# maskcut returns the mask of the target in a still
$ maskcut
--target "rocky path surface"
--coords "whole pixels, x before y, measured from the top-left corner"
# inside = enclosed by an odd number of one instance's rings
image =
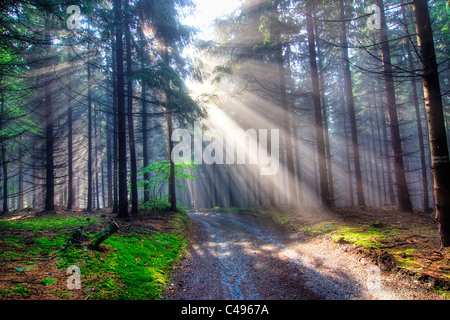
[[[325,299],[339,300],[358,299],[439,299],[440,297],[409,278],[391,274],[380,273],[378,268],[344,251],[325,237],[303,242],[294,234],[290,235],[265,219],[255,214],[226,212],[194,212],[189,215],[194,220],[195,226],[191,247],[186,257],[174,274],[169,286],[167,295],[168,299],[185,300],[207,300],[212,299],[229,300],[262,300],[269,299],[286,300]]]

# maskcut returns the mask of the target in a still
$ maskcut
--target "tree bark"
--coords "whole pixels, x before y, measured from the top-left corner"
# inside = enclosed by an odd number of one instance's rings
[[[95,235],[91,242],[88,246],[91,249],[98,249],[99,245],[111,236],[120,229],[119,225],[115,222],[114,221],[109,224],[103,229],[97,233]]]
[[[2,168],[3,190],[3,212],[4,214],[8,213],[9,208],[8,207],[8,175],[6,159],[6,148],[4,144],[6,142],[3,142],[1,146],[1,158]],[[1,102],[0,126],[0,130],[3,130],[3,119],[6,115],[4,103],[4,95],[3,91],[0,92],[1,95],[0,100],[1,98]]]
[[[24,193],[23,186],[23,160],[22,162],[23,154],[22,141],[19,141],[18,152],[18,156],[19,166],[18,171],[19,169],[18,176],[18,189],[19,193],[18,200],[17,210],[19,210],[23,209],[23,204],[24,196],[23,198]]]
[[[415,16],[415,20],[422,71],[422,78],[424,90],[424,97],[429,127],[429,135],[432,163],[432,169],[434,184],[434,191],[436,210],[436,218],[439,223],[440,238],[442,247],[446,247],[450,246],[450,169],[449,156],[442,100],[439,79],[438,67],[436,59],[432,29],[428,6],[426,0],[413,0],[413,5]]]
[[[117,102],[118,144],[118,215],[120,218],[129,219],[127,189],[127,168],[126,153],[127,149],[126,138],[126,118],[125,111],[124,78],[124,68],[123,64],[124,60],[123,43],[123,28],[122,24],[123,20],[122,15],[121,0],[114,0],[114,9],[116,28],[116,74],[117,78],[116,82],[117,88]]]
[[[112,136],[113,142],[112,158],[113,164],[113,177],[112,181],[113,185],[113,198],[112,213],[118,213],[118,150],[118,130],[117,107],[117,103],[118,99],[117,92],[117,72],[116,47],[116,43],[114,39],[113,39],[111,44],[112,48],[112,55],[113,87],[113,110],[111,118],[112,118],[113,126]]]
[[[73,118],[72,101],[68,101],[67,117],[68,129],[67,145],[68,151],[68,182],[67,186],[68,192],[67,197],[67,210],[72,210],[73,206],[73,197],[74,199],[73,188]]]
[[[126,48],[127,70],[127,104],[128,126],[129,145],[130,161],[130,165],[131,173],[130,171],[131,193],[131,204],[132,202],[131,214],[134,215],[138,214],[138,202],[137,179],[137,169],[135,143],[135,139],[133,119],[133,95],[132,78],[131,80],[132,72],[131,41],[130,27],[129,8],[129,1],[125,0],[125,30]]]
[[[312,2],[308,1],[306,4],[307,13],[306,14],[306,19],[308,39],[309,55],[311,74],[313,93],[313,98],[315,117],[315,124],[317,145],[318,153],[319,175],[320,195],[321,203],[324,208],[331,208],[331,204],[329,192],[326,165],[326,158],[322,110],[320,98],[320,90],[317,63],[316,45],[315,42],[314,28],[312,16]]]
[[[406,212],[412,212],[413,210],[409,191],[406,178],[401,141],[400,128],[398,117],[394,83],[388,34],[383,0],[377,0],[377,3],[380,8],[381,16],[380,44],[382,55],[382,59],[383,75],[385,86],[387,110],[388,112],[392,152],[394,159],[394,173],[396,181],[398,202],[400,210]]]
[[[149,165],[148,146],[148,141],[147,114],[146,93],[146,83],[142,78],[142,90],[141,94],[142,100],[142,132],[143,162],[143,166],[144,168]],[[148,185],[144,183],[144,199],[143,197],[144,202],[149,201]],[[150,178],[149,172],[144,172],[143,177],[144,181],[148,181]],[[144,64],[142,62],[141,66],[144,68]]]
[[[176,196],[175,173],[175,166],[172,157],[172,151],[174,146],[171,137],[173,130],[173,119],[172,112],[166,104],[166,109],[168,112],[166,118],[168,129],[168,154],[170,166],[169,179],[169,201],[172,211],[177,211],[176,201],[177,202]],[[165,42],[164,62],[169,69],[170,66],[170,60],[168,48],[168,44]],[[166,91],[166,103],[168,104],[172,96]]]
[[[173,123],[172,114],[170,110],[167,115],[168,133],[169,157],[170,163],[169,186],[169,200],[172,212],[173,211],[177,211],[176,200],[175,177],[175,166],[172,158],[173,142],[171,139],[171,135],[173,131]]]
[[[352,88],[352,81],[350,69],[348,49],[347,34],[345,20],[344,0],[340,0],[340,17],[342,21],[341,24],[341,52],[343,61],[344,81],[344,86],[346,101],[348,109],[351,135],[354,166],[356,183],[356,190],[358,206],[366,206],[364,195],[364,190],[362,182],[362,174],[361,170],[359,150],[357,129],[356,122],[356,115],[354,103],[354,98]]]
[[[54,120],[52,100],[52,80],[46,77],[47,82],[45,86],[45,116],[46,126],[45,124],[46,132],[46,188],[45,207],[45,211],[51,211],[55,210],[54,199],[54,158],[53,154],[54,150]]]
[[[325,93],[324,70],[323,65],[323,61],[322,48],[319,41],[317,41],[318,63],[320,94],[322,109],[323,125],[324,129],[325,145],[327,172],[329,188],[330,198],[330,206],[335,207],[334,185],[333,176],[332,158],[331,153],[330,139],[328,128],[328,116],[326,98]],[[318,33],[318,28],[317,23],[314,23],[316,32],[316,36]]]
[[[295,180],[296,178],[294,168],[292,141],[292,136],[291,136],[289,120],[290,114],[289,105],[287,95],[286,74],[285,59],[283,56],[283,45],[281,37],[281,28],[277,27],[275,31],[275,42],[276,60],[278,71],[278,82],[280,93],[281,103],[283,118],[283,130],[286,147],[286,161],[288,177],[287,178],[288,184],[289,206],[294,207],[299,207],[298,194]],[[279,10],[276,7],[275,10]],[[281,25],[281,22],[277,23]]]
[[[94,164],[95,175],[96,201],[96,207],[98,211],[100,208],[100,202],[99,181],[99,173],[100,169],[98,165],[98,151],[99,147],[98,130],[98,110],[99,109],[95,108],[94,113],[94,141],[95,143],[93,147],[95,163]]]
[[[91,80],[91,69],[89,57],[87,61],[87,87],[88,85],[87,93],[87,97],[88,101],[87,105],[88,111],[88,148],[87,171],[87,184],[88,182],[87,191],[87,201],[86,212],[92,212],[93,184],[92,159],[92,103]],[[90,56],[90,43],[88,40],[88,57]]]
[[[107,146],[106,147],[107,151],[107,155],[106,159],[107,163],[107,207],[112,209],[113,205],[113,173],[112,166],[113,152],[111,143],[111,139],[113,139],[115,135],[113,131],[113,133],[111,133],[111,127],[113,127],[112,123],[111,122],[111,115],[107,114],[106,117],[107,117],[106,124],[105,132],[107,136],[106,139]],[[113,99],[115,99],[114,96]]]
[[[422,125],[420,108],[419,103],[419,99],[417,89],[417,80],[414,76],[410,81],[412,96],[414,107],[415,112],[417,129],[419,146],[419,150],[421,167],[422,189],[423,190],[422,205],[424,211],[429,211],[430,209],[428,190],[428,186],[427,169],[425,158],[425,151],[423,130]],[[410,44],[409,39],[406,40],[404,49],[405,49],[409,67],[411,71],[415,70],[414,61]],[[407,26],[411,24],[406,13],[405,0],[401,0],[402,10],[402,18],[405,24],[406,31],[408,35],[410,34]]]

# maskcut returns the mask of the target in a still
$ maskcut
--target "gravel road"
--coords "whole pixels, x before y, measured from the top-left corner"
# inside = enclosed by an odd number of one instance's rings
[[[426,287],[408,277],[391,274],[378,273],[378,268],[359,258],[333,243],[328,238],[320,238],[309,241],[303,241],[295,234],[290,235],[264,218],[250,213],[216,212],[194,212],[190,214],[195,224],[191,247],[186,257],[174,273],[167,291],[167,298],[179,300],[263,300],[267,299],[286,300],[322,299],[329,300],[392,299],[441,299],[438,295],[433,293]]]

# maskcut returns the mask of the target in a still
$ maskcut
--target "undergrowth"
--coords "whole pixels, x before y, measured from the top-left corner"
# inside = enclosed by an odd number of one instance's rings
[[[94,217],[83,218],[52,216],[22,220],[6,221],[0,221],[0,231],[7,236],[0,239],[0,264],[12,265],[11,261],[30,261],[15,268],[15,272],[21,272],[32,273],[39,260],[46,259],[51,259],[57,269],[62,271],[63,277],[58,279],[53,276],[41,277],[39,283],[50,288],[54,287],[54,297],[63,299],[70,298],[74,295],[73,291],[66,289],[67,276],[64,271],[71,265],[79,266],[81,274],[81,285],[82,295],[90,299],[116,299],[137,300],[142,299],[149,300],[160,299],[171,273],[173,265],[184,253],[187,243],[184,237],[186,228],[191,221],[185,212],[179,212],[167,217],[174,229],[169,233],[154,231],[143,226],[119,231],[102,243],[99,250],[89,250],[87,246],[75,244],[67,245],[66,241],[76,229],[88,230],[88,226],[93,223],[103,223]],[[0,291],[0,299],[15,295],[24,298],[32,298],[33,288],[25,283],[4,288]],[[89,237],[93,236],[94,232],[82,231]],[[59,281],[60,285],[54,285]],[[53,271],[47,270],[49,274]]]

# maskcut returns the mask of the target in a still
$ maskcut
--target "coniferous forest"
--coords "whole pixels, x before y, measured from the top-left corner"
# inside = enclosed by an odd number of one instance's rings
[[[181,296],[170,284],[171,270],[186,256],[204,267],[189,249],[193,243],[186,235],[193,228],[208,229],[219,243],[232,244],[214,223],[234,223],[226,233],[240,226],[261,240],[268,234],[257,227],[260,218],[306,238],[330,236],[335,245],[361,246],[378,254],[373,263],[383,271],[420,270],[434,265],[433,285],[440,288],[441,297],[448,297],[450,230],[450,166],[449,162],[450,82],[450,2],[443,0],[307,0],[240,0],[231,11],[212,17],[207,27],[200,22],[209,13],[201,11],[206,2],[189,0],[5,0],[0,3],[0,191],[0,299],[92,298],[97,299],[159,299],[170,291],[175,298],[209,299],[206,295]],[[267,299],[263,293],[251,294],[223,274],[230,295],[218,299]],[[75,275],[81,275],[81,291],[66,289],[67,267],[76,265]],[[20,278],[39,268],[29,261],[45,263],[34,280]],[[113,265],[131,267],[134,278]],[[287,293],[274,299],[300,299]],[[384,268],[386,254],[395,267]],[[222,250],[215,249],[216,258],[221,259]],[[150,256],[150,251],[161,252],[160,256]],[[285,279],[274,271],[274,279]],[[108,280],[103,274],[115,274]]]

